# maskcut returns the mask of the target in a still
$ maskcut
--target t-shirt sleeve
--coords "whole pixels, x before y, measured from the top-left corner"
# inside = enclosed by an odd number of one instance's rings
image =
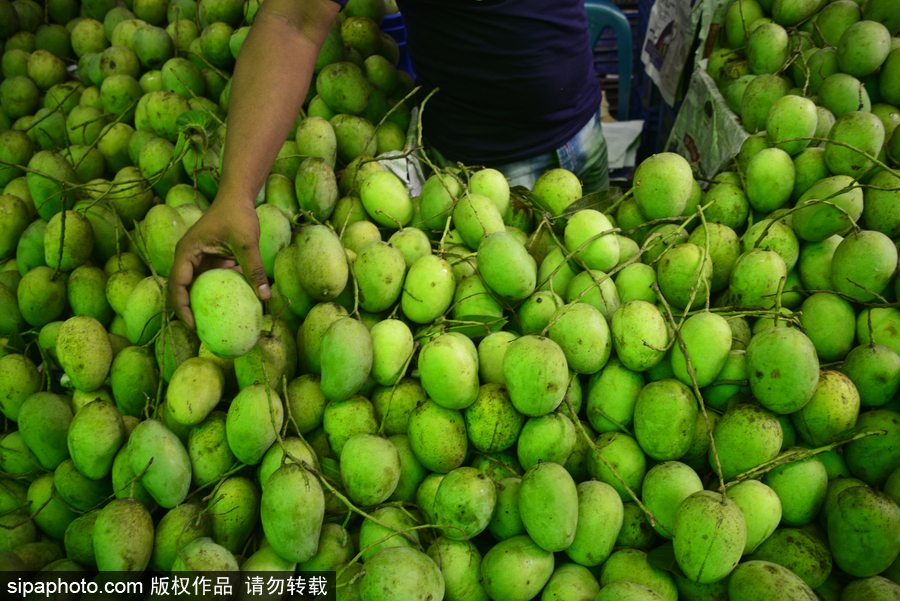
[[[340,5],[342,9],[345,7],[348,1],[349,0],[331,0],[334,2]]]

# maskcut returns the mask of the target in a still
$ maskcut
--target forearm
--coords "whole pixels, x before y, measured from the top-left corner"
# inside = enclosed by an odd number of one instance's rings
[[[228,124],[219,196],[231,202],[252,203],[263,184],[300,110],[313,76],[319,49],[329,28],[339,9],[337,4],[328,0],[266,0],[261,9],[243,45],[235,67],[229,101]]]

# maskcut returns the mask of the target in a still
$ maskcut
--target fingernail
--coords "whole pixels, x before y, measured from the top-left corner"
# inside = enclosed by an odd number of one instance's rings
[[[270,290],[268,284],[263,284],[258,287],[258,295],[262,298],[268,297],[270,294]]]

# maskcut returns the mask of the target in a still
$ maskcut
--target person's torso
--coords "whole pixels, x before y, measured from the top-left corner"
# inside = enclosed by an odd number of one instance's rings
[[[423,113],[424,135],[449,159],[471,164],[500,164],[528,158],[557,148],[577,133],[596,111],[600,101],[600,88],[594,70],[583,0],[397,0],[407,28],[407,46],[418,83],[426,93],[435,88],[441,88],[426,104]]]

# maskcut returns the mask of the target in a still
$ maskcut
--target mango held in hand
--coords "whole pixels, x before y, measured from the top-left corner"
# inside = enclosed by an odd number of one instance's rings
[[[548,338],[529,335],[517,339],[510,343],[503,359],[503,374],[512,403],[518,411],[528,416],[538,416],[547,414],[556,409],[563,400],[568,387],[569,375],[565,354],[558,344]]]
[[[246,353],[255,345],[259,337],[262,324],[262,304],[241,273],[228,269],[214,269],[205,272],[196,279],[190,290],[191,307],[195,318],[198,336],[205,346],[215,355],[227,359],[233,359]]]
[[[67,320],[60,328],[58,333],[56,350],[60,365],[69,377],[76,389],[85,392],[96,390],[103,384],[109,372],[113,357],[112,350],[106,330],[96,319],[86,316],[76,316]]]
[[[689,579],[702,584],[716,582],[726,577],[737,565],[743,553],[746,542],[746,523],[739,507],[732,501],[715,492],[702,490],[689,496],[679,506],[675,514],[674,529],[674,553],[679,566]]]

